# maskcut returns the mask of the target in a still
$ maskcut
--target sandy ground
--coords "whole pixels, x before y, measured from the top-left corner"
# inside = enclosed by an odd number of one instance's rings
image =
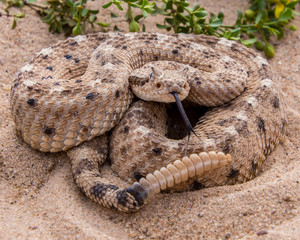
[[[11,30],[12,19],[0,16],[0,124],[1,128],[0,137],[0,239],[300,239],[300,193],[299,189],[300,171],[299,157],[300,133],[300,31],[288,32],[285,39],[276,45],[276,57],[269,61],[277,73],[289,107],[287,111],[289,121],[287,138],[284,143],[276,148],[265,163],[263,173],[253,180],[244,184],[206,189],[192,192],[160,195],[136,214],[122,214],[102,208],[83,195],[73,181],[66,153],[52,154],[39,152],[32,149],[16,136],[10,110],[9,99],[11,83],[17,72],[33,54],[65,37],[48,33],[48,29],[33,12],[27,11],[26,19],[22,19],[15,30]],[[213,12],[224,11],[227,21],[232,22],[236,16],[236,9],[242,9],[247,5],[247,1],[238,0],[216,1],[201,1],[204,7]],[[156,19],[147,20],[148,31],[157,31],[153,23]],[[92,2],[94,8],[99,8],[104,1]],[[300,18],[293,22],[300,30]],[[102,17],[109,16],[107,10]],[[0,10],[4,6],[0,4]]]

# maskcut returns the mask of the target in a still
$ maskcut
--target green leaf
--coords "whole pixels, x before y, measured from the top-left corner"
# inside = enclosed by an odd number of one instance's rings
[[[99,12],[99,10],[93,10],[89,9],[88,12],[91,14],[98,14]]]
[[[231,35],[231,32],[229,31],[227,31],[221,36],[227,39],[229,39]]]
[[[170,27],[166,25],[156,24],[156,27],[159,29],[165,29]]]
[[[200,11],[194,12],[193,14],[199,19],[205,19],[208,13],[207,11],[202,10]]]
[[[84,8],[83,10],[82,8],[81,15],[83,17],[84,17],[90,12],[88,10]]]
[[[109,27],[110,23],[97,22],[96,24],[102,27]]]
[[[240,32],[241,30],[241,28],[239,27],[231,30],[230,29],[231,34],[235,34]]]
[[[165,20],[168,24],[173,25],[174,23],[174,19],[172,18],[165,18]]]
[[[220,27],[222,25],[223,21],[222,19],[219,19],[215,20],[213,22],[209,23],[209,26],[212,27]]]
[[[77,23],[72,19],[68,19],[66,22],[69,26],[73,28]]]
[[[266,22],[264,21],[266,21],[268,17],[268,13],[266,9],[263,9],[262,14],[262,19],[261,17],[262,21]]]
[[[181,22],[184,23],[188,22],[188,19],[186,17],[179,13],[178,12],[175,16],[176,19]]]
[[[110,16],[112,17],[110,18],[118,18],[118,15],[117,15],[112,12],[111,12]]]
[[[115,6],[116,5],[118,9],[122,11],[123,9],[119,2],[114,2]]]
[[[258,24],[261,20],[262,16],[262,12],[259,12],[256,17],[255,22],[255,24]]]
[[[113,29],[113,31],[120,31],[118,27],[117,26],[116,24]]]
[[[142,17],[143,19],[143,15],[140,14],[140,15],[135,16],[134,18],[137,23]]]
[[[142,8],[142,13],[144,18],[146,18],[148,15],[148,13],[144,10]]]
[[[217,17],[214,13],[210,13],[210,20],[213,21],[217,19]]]
[[[19,18],[14,17],[13,20],[12,29],[15,29],[17,25],[18,19]]]
[[[62,23],[61,22],[57,22],[57,29],[58,33],[62,33],[63,32]]]
[[[102,8],[106,9],[107,8],[111,6],[112,4],[112,2],[109,2],[107,3],[103,5],[102,4]]]
[[[23,12],[16,14],[17,19],[18,18],[22,18],[25,17],[25,12]]]
[[[263,27],[263,28],[268,30],[271,34],[275,35],[279,35],[280,33],[277,29],[266,26]]]
[[[236,19],[235,25],[241,25],[241,21],[243,16],[243,13],[239,10],[237,10],[237,16],[238,14],[237,21]]]
[[[158,24],[156,24],[156,27],[159,29],[167,29],[165,30],[170,31],[171,29],[171,27],[169,26]]]
[[[277,29],[279,32],[278,36],[277,34],[277,39],[279,40],[283,38],[284,36],[284,32],[282,27],[280,26],[278,26]]]
[[[233,40],[237,40],[235,41],[240,40],[240,37],[231,37],[228,39]]]
[[[286,8],[283,12],[281,12],[280,16],[279,21],[284,22],[288,20],[292,17],[293,13],[291,9],[290,8]]]
[[[76,1],[73,5],[74,8],[78,8],[80,5],[81,7],[80,2]]]
[[[53,21],[49,26],[49,32],[55,32],[56,28],[55,22]]]
[[[168,15],[169,13],[162,8],[158,8],[155,4],[154,8],[154,12],[151,14],[156,15],[158,14],[159,15]]]
[[[54,16],[51,11],[50,13],[49,11],[49,14],[45,17],[41,18],[42,22],[50,24],[49,23],[53,20]]]
[[[264,8],[265,10],[266,4],[265,0],[258,0],[258,5],[259,11],[262,11]]]
[[[71,0],[66,0],[66,4],[70,7],[72,8],[74,4]]]
[[[257,41],[257,38],[253,38],[245,40],[240,40],[241,43],[246,46],[249,47]]]
[[[166,10],[170,9],[171,10],[173,5],[173,1],[171,0],[169,0],[166,5]]]
[[[188,27],[180,27],[182,26],[178,27],[176,31],[174,32],[179,33],[186,33],[186,34],[191,32],[189,30],[191,29]]]
[[[300,1],[294,1],[290,3],[286,6],[289,8],[294,9],[295,7],[299,2]]]
[[[256,32],[257,32],[257,29],[255,28],[251,28],[247,29],[246,33],[249,34]]]
[[[224,19],[224,13],[223,12],[219,12],[218,15],[219,20],[220,19]]]
[[[92,23],[93,23],[97,20],[97,16],[95,15],[93,15],[89,17],[89,21]]]

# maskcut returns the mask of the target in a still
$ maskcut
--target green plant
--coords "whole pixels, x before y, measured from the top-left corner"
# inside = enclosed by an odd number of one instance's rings
[[[117,6],[119,10],[123,10],[122,4],[128,4],[128,9],[125,15],[125,19],[129,24],[129,31],[140,31],[138,23],[142,17],[147,17],[145,10],[153,15],[164,15],[164,20],[163,24],[156,24],[157,28],[169,31],[173,30],[176,33],[188,33],[212,35],[226,38],[232,40],[237,40],[249,47],[254,44],[257,49],[265,52],[266,56],[270,58],[274,56],[275,50],[269,41],[271,35],[275,35],[280,40],[284,35],[284,27],[292,30],[296,30],[295,26],[289,24],[294,17],[300,15],[294,9],[299,0],[295,1],[285,0],[252,0],[250,7],[243,12],[238,11],[237,19],[234,25],[223,25],[224,14],[220,11],[217,15],[213,13],[209,13],[197,3],[191,7],[188,1],[180,0],[166,0],[156,1],[157,5],[153,3],[149,4],[147,0],[123,1],[113,0],[102,6],[106,8],[113,4]],[[131,10],[131,6],[138,8],[144,13],[133,17]],[[143,24],[143,31],[145,31],[145,27]]]
[[[300,14],[294,10],[300,0],[251,0],[249,8],[243,12],[239,10],[237,14],[237,18],[234,25],[223,25],[224,14],[220,12],[217,14],[209,13],[197,3],[192,7],[188,1],[182,0],[159,0],[149,3],[149,0],[112,0],[101,6],[104,8],[109,8],[114,4],[120,12],[126,10],[123,18],[128,23],[129,31],[134,32],[140,31],[142,26],[142,31],[146,31],[146,27],[141,20],[150,16],[162,15],[164,18],[163,23],[156,23],[157,28],[178,33],[188,33],[212,35],[238,41],[249,47],[254,44],[257,49],[265,52],[266,56],[270,58],[274,56],[275,50],[270,41],[271,34],[275,36],[279,39],[283,38],[284,32],[288,29],[295,31],[296,27],[289,24],[293,19]],[[49,25],[49,31],[54,32],[63,32],[67,35],[72,34],[77,35],[83,32],[86,23],[90,23],[93,28],[95,23],[105,30],[110,24],[100,22],[96,22],[99,10],[91,10],[85,8],[87,0],[74,1],[70,0],[47,0],[45,5],[36,4],[34,0],[0,0],[7,5],[5,9],[7,16],[13,17],[13,28],[16,27],[17,21],[25,16],[25,11],[14,15],[9,12],[10,7],[17,7],[22,8],[25,6],[32,8],[41,16],[41,20]],[[116,13],[111,12],[111,17],[114,18],[118,17]],[[119,26],[115,25],[113,30],[119,30]]]
[[[8,10],[12,7],[17,7],[22,8],[26,6],[32,9],[37,12],[40,16],[41,20],[45,23],[49,25],[49,31],[54,33],[55,32],[62,33],[63,31],[66,35],[70,35],[72,33],[75,35],[81,34],[85,27],[86,23],[89,23],[93,28],[95,23],[96,24],[102,27],[107,27],[110,25],[105,23],[100,22],[96,22],[97,18],[96,14],[100,11],[96,10],[86,9],[85,6],[87,0],[74,1],[70,0],[47,0],[44,5],[36,4],[35,2],[36,0],[1,0],[6,2],[7,5],[5,9],[7,15],[13,17],[13,23],[12,28],[15,28],[19,19],[25,17],[25,12],[22,12],[15,15],[11,14]]]
[[[149,3],[148,0],[127,0],[121,1],[117,0],[113,0],[101,6],[104,8],[107,8],[111,6],[111,5],[115,5],[121,12],[125,9],[121,6],[124,4],[128,5],[127,6],[127,10],[125,16],[126,21],[129,23],[129,30],[132,32],[136,32],[140,31],[140,27],[138,23],[141,18],[146,18],[147,16],[155,11],[154,7],[156,6],[155,2]],[[133,15],[132,8],[136,8],[141,10],[141,14],[139,14],[134,17]],[[144,23],[142,26],[143,31],[147,30],[146,29]],[[113,18],[118,16],[116,14],[112,14]],[[119,30],[117,26],[115,26],[115,30]]]

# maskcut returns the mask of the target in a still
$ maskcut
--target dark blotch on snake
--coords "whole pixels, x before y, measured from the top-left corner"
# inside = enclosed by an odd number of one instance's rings
[[[228,154],[230,149],[230,147],[228,143],[226,143],[226,144],[222,149],[222,151],[226,154]]]
[[[118,189],[118,187],[114,185],[110,185],[98,183],[90,189],[91,194],[100,198],[104,196],[109,189],[116,190]]]
[[[47,70],[53,71],[53,67],[49,66],[50,67],[46,67]]]
[[[79,63],[81,61],[77,58],[74,59],[75,63]]]
[[[237,176],[239,174],[239,170],[236,170],[232,168],[229,174],[228,175],[229,178],[233,178]]]
[[[259,117],[258,118],[258,125],[259,129],[263,131],[264,133],[265,131],[265,124],[263,119]]]
[[[118,191],[116,195],[116,198],[118,202],[118,204],[120,204],[124,206],[126,206],[127,202],[128,204],[127,194],[126,190],[120,190],[122,191]]]
[[[64,57],[68,60],[72,59],[72,55],[64,55]]]
[[[287,121],[283,120],[282,124],[282,128],[281,131],[284,132],[285,132],[286,128],[286,122]]]
[[[129,126],[125,126],[124,129],[124,133],[129,133]]]
[[[92,163],[88,158],[83,158],[85,159],[81,159],[78,164],[76,168],[76,174],[81,174],[81,172],[85,170],[90,171],[91,171],[95,168],[94,167]],[[99,177],[101,177],[100,175]]]
[[[86,97],[86,99],[90,99],[91,100],[95,97],[94,93],[89,93]]]
[[[278,97],[275,97],[274,101],[273,102],[273,107],[275,108],[279,108],[279,101]]]
[[[146,177],[139,172],[135,172],[134,174],[134,178],[138,181],[142,178],[144,178]]]
[[[142,195],[136,190],[131,187],[129,187],[125,189],[125,191],[133,196],[138,203],[139,205],[143,205],[144,203],[144,201]],[[134,201],[133,205],[136,206],[136,204]]]
[[[178,54],[180,52],[176,49],[175,49],[173,50],[172,51],[173,54]]]
[[[36,103],[35,99],[29,99],[27,100],[27,104],[29,104],[31,106],[35,106],[36,104]]]
[[[115,97],[118,98],[119,98],[120,94],[119,90],[117,90],[115,94]]]
[[[81,80],[76,80],[75,83],[81,83],[83,81]]]
[[[197,181],[194,181],[192,185],[192,190],[199,190],[205,188],[205,186],[201,183]]]
[[[258,164],[253,161],[255,160],[252,160],[252,164],[251,169],[252,172],[255,172],[258,166]]]
[[[157,153],[157,155],[162,153],[162,148],[153,148],[152,150],[156,155]]]
[[[55,132],[55,129],[53,128],[46,128],[43,132],[48,135],[50,135]]]

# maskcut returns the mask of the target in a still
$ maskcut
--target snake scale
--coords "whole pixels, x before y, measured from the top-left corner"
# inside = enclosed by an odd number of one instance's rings
[[[39,52],[21,70],[13,82],[11,93],[11,108],[17,131],[32,148],[47,152],[66,151],[71,160],[72,170],[76,182],[87,195],[104,206],[123,211],[133,211],[139,209],[150,191],[164,189],[177,179],[169,176],[172,171],[179,176],[175,189],[180,190],[192,189],[243,182],[253,178],[258,174],[265,159],[285,135],[286,129],[285,103],[272,70],[267,61],[254,51],[234,42],[221,38],[198,35],[166,35],[155,33],[98,33],[73,38],[69,38]],[[199,105],[208,107],[208,111],[202,116],[194,127],[195,135],[191,136],[188,146],[186,139],[170,139],[166,136],[168,124],[167,111],[168,105],[159,102],[174,102],[173,92],[178,93],[179,98],[187,105]],[[126,188],[121,189],[102,176],[99,169],[109,155],[112,168],[121,178],[130,182],[140,178],[140,182]],[[232,156],[232,163],[221,163],[227,156]],[[218,165],[218,169],[204,172],[200,169],[211,169]],[[169,166],[175,159],[183,159]],[[145,101],[136,101],[134,95]],[[202,173],[194,177],[196,171]],[[198,155],[192,153],[205,152]],[[183,156],[187,155],[192,154],[189,158]],[[111,134],[106,134],[112,129]]]

